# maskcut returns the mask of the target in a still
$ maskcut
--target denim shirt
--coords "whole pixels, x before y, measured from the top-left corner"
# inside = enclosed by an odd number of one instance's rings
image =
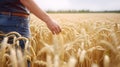
[[[24,7],[21,2],[19,1],[21,0],[0,0],[0,12],[13,12],[22,13],[29,14],[29,12],[26,7],[25,9],[25,5]]]

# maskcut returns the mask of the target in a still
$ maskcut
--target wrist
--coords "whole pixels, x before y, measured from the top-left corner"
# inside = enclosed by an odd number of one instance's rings
[[[51,23],[53,21],[51,17],[47,16],[49,17],[45,18],[44,22],[47,24]]]

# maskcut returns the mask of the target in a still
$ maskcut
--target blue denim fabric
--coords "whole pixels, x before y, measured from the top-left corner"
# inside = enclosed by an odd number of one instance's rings
[[[30,36],[29,23],[29,18],[20,17],[18,16],[4,15],[0,14],[0,31],[4,32],[5,33],[13,32],[14,31],[19,33],[23,36],[25,37],[29,37]]]
[[[29,38],[30,34],[29,25],[29,19],[27,18],[15,16],[8,15],[4,15],[0,14],[0,31],[4,32],[2,33],[16,32],[20,33],[22,36]],[[20,45],[22,49],[24,49],[24,45],[22,41],[21,43],[23,44]]]

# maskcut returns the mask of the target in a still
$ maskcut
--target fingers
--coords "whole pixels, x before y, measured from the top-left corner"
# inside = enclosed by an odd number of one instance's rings
[[[61,32],[61,28],[58,26],[55,27],[51,30],[53,34],[59,34]]]
[[[57,22],[53,20],[49,22],[48,21],[47,25],[50,30],[51,30],[52,34],[59,34],[61,32],[61,28],[60,27],[57,23]]]

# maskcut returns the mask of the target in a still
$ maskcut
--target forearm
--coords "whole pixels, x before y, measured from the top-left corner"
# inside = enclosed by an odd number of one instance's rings
[[[20,0],[22,4],[26,7],[35,15],[40,19],[44,21],[44,23],[45,21],[48,27],[51,31],[53,34],[57,34],[61,32],[61,28],[59,26],[56,22],[56,21],[51,19],[47,14],[48,13],[46,13],[40,8],[39,8],[33,0]]]
[[[22,4],[26,7],[28,8],[26,9],[28,9],[35,15],[40,19],[47,23],[52,20],[51,19],[46,13],[47,12],[45,12],[40,8],[38,7],[36,3],[32,0],[20,0]]]

